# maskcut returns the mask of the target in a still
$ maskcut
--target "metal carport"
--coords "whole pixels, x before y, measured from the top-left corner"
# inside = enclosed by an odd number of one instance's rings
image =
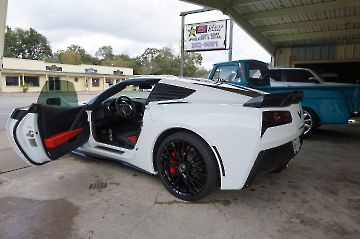
[[[345,77],[356,75],[360,80],[360,0],[241,0],[185,0],[188,2],[217,9],[233,18],[238,24],[242,28],[272,55],[272,62],[274,66],[282,66],[286,67],[301,66],[310,68],[314,68],[321,73],[328,73],[328,69],[341,71],[343,73],[349,73]],[[237,44],[235,38],[233,44]]]

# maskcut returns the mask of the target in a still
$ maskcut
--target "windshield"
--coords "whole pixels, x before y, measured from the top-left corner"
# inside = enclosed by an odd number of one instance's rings
[[[54,83],[54,79],[48,79],[50,80],[46,81],[41,91],[37,100],[38,105],[39,104],[43,104],[55,106],[75,106],[79,105],[78,100],[77,93],[76,91],[73,83],[69,81],[63,80],[61,80],[57,79]]]
[[[142,87],[144,86],[134,85],[129,85],[124,88],[124,89],[108,98],[109,99],[115,99],[121,96],[126,96],[132,99],[142,99],[146,100],[149,96],[153,87],[154,86]]]

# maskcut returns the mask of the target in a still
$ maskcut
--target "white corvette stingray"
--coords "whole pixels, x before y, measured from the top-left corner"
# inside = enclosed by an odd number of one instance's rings
[[[46,89],[40,95],[38,102],[27,109],[15,109],[7,123],[7,133],[13,148],[26,163],[38,166],[55,160],[68,153],[73,152],[87,156],[113,159],[142,170],[151,174],[158,174],[168,191],[180,199],[191,201],[201,199],[217,186],[223,189],[240,189],[249,187],[257,173],[267,171],[280,171],[285,168],[301,148],[301,137],[304,126],[300,102],[302,98],[302,92],[295,92],[276,94],[269,94],[242,87],[231,86],[226,84],[207,81],[157,77],[130,79],[114,85],[83,105],[71,105],[66,93],[61,97],[56,97]],[[69,83],[60,85],[69,90]]]

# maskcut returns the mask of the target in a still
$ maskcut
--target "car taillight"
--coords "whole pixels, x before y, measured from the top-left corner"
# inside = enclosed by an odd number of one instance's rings
[[[287,124],[292,122],[292,117],[290,112],[288,111],[265,111],[263,112],[262,125],[262,134],[260,135],[263,135],[268,128],[277,126]]]

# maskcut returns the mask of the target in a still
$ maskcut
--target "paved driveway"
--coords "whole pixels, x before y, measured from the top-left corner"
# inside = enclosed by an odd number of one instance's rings
[[[3,135],[0,139],[0,168],[3,172],[0,176],[0,238],[193,238],[327,238],[360,238],[360,127],[332,126],[322,128],[310,139],[305,141],[302,151],[290,167],[281,174],[270,174],[259,177],[251,188],[240,191],[217,191],[198,203],[188,203],[177,200],[166,191],[157,177],[140,173],[115,162],[88,158],[84,159],[71,155],[44,166],[23,168],[23,164],[8,146]],[[6,159],[11,159],[11,163],[19,165],[9,165]]]

